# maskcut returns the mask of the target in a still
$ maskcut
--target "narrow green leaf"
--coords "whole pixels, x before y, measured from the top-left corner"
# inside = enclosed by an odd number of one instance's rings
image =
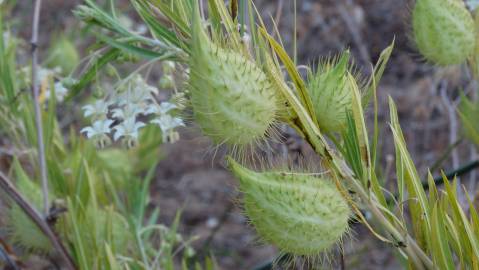
[[[479,242],[477,236],[474,231],[470,224],[468,219],[461,206],[457,197],[455,188],[454,187],[458,185],[454,182],[452,186],[446,178],[444,182],[449,203],[453,211],[454,215],[454,222],[460,224],[459,230],[459,234],[461,238],[461,242],[464,247],[471,253],[471,256],[476,256],[474,257],[479,258]]]
[[[104,54],[93,62],[89,67],[87,71],[83,73],[78,82],[72,86],[70,90],[70,94],[68,95],[67,100],[70,100],[81,92],[87,85],[89,83],[93,80],[98,72],[105,66],[109,63],[116,59],[121,55],[121,51],[116,48],[111,48]]]
[[[442,215],[440,213],[445,211],[439,207],[437,203],[432,207],[431,222],[431,246],[434,259],[435,262],[440,269],[446,269],[451,270],[455,269],[454,262],[447,240],[446,235],[446,230]]]
[[[158,22],[158,19],[153,16],[151,12],[152,5],[146,1],[142,0],[135,0],[131,2],[133,2],[134,6],[138,13],[149,27],[154,37],[173,45],[184,50],[188,50],[188,46],[183,41],[178,38],[174,32],[169,29]]]
[[[191,22],[186,19],[187,15],[184,14],[192,14],[183,6],[179,6],[185,1],[181,0],[174,0],[171,4],[161,0],[156,0],[152,1],[148,1],[154,6],[173,23],[175,27],[179,29],[182,35],[184,35],[188,40],[191,36],[191,32],[190,28]]]
[[[102,41],[106,43],[112,47],[119,49],[125,52],[129,53],[142,57],[146,59],[153,59],[158,58],[165,57],[165,53],[161,53],[139,47],[137,47],[127,43],[118,41],[105,35],[99,33],[95,33],[95,36]],[[171,54],[168,55],[171,57]]]
[[[430,228],[429,205],[420,177],[407,149],[400,125],[395,104],[390,96],[389,100],[391,123],[391,128],[393,135],[398,165],[397,170],[397,174],[402,177],[403,183],[398,184],[404,184],[409,194],[409,205],[411,212],[411,217],[413,224],[414,231],[419,242],[423,246],[425,246],[426,237],[429,233]],[[398,186],[401,190],[404,187]]]
[[[260,31],[264,37],[268,40],[270,45],[281,60],[285,66],[286,70],[293,81],[295,85],[302,104],[307,111],[309,115],[316,124],[318,122],[315,115],[313,106],[312,101],[308,93],[305,83],[301,77],[294,63],[280,44],[275,41],[266,31],[265,29],[260,29]]]
[[[389,60],[395,45],[395,40],[393,40],[391,44],[385,49],[381,52],[378,62],[377,62],[370,80],[368,84],[368,89],[362,100],[363,107],[367,107],[369,103],[371,98],[377,90],[377,86],[381,79],[387,64]]]

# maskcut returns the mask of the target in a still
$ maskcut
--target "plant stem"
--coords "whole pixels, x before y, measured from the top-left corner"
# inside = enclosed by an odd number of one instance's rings
[[[50,240],[55,248],[58,252],[61,257],[64,261],[67,269],[75,270],[76,268],[72,260],[67,251],[61,242],[59,238],[53,231],[45,220],[39,212],[18,192],[6,175],[0,172],[0,188],[4,190],[7,195],[11,197],[11,198],[27,215]]]
[[[302,123],[303,133],[307,141],[315,150],[319,154],[329,163],[330,167],[339,173],[342,178],[348,181],[352,184],[354,189],[360,197],[368,206],[375,218],[382,226],[394,239],[398,244],[402,243],[406,245],[406,247],[402,247],[403,250],[418,269],[422,269],[425,265],[427,269],[433,269],[434,265],[431,260],[417,244],[413,238],[406,232],[401,233],[376,205],[378,202],[369,195],[359,180],[355,179],[353,172],[346,163],[337,157],[319,131],[312,125],[307,125],[313,123],[307,114],[303,114],[304,118]]]
[[[344,169],[340,171],[347,180],[353,185],[354,189],[361,198],[363,200],[368,204],[368,207],[378,222],[380,222],[386,231],[389,232],[394,239],[398,244],[406,253],[411,260],[419,268],[425,265],[429,269],[433,269],[433,263],[430,259],[418,245],[415,241],[409,234],[398,231],[394,225],[384,215],[379,208],[375,205],[375,201],[373,201],[372,197],[368,195],[361,184],[357,180],[352,177],[350,173],[343,173],[346,172],[350,172],[349,168]],[[401,243],[405,245],[405,247],[401,247]]]
[[[48,183],[46,163],[45,153],[45,149],[43,137],[43,130],[42,123],[41,110],[39,102],[39,83],[37,83],[38,77],[38,57],[37,53],[38,41],[38,33],[40,13],[41,5],[42,0],[36,0],[35,2],[33,18],[32,29],[31,47],[32,61],[32,83],[33,99],[35,114],[35,120],[37,135],[38,154],[42,189],[43,197],[44,217],[48,216],[49,208]]]
[[[293,61],[296,67],[297,63],[297,23],[297,0],[294,0],[293,3],[294,16],[293,17],[294,22],[293,25],[293,59],[294,59]]]

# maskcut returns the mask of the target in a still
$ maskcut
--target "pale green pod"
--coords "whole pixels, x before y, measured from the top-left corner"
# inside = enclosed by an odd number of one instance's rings
[[[50,253],[53,249],[50,240],[45,235],[24,211],[23,209],[16,204],[14,204],[9,210],[8,226],[11,239],[14,244],[32,252],[46,254]],[[42,195],[41,188],[35,183],[30,180],[23,177],[19,177],[16,184],[18,189],[21,194],[25,195],[29,202],[36,207],[41,207],[42,203]]]
[[[263,139],[274,122],[278,108],[278,101],[272,84],[261,68],[247,56],[241,53],[225,49],[211,41],[202,28],[198,17],[193,26],[193,37],[191,42],[190,71],[189,85],[191,93],[191,100],[195,119],[205,134],[211,138],[216,144],[226,144],[232,146],[244,146]]]
[[[358,88],[356,80],[349,70],[349,52],[346,52],[340,56],[338,60],[329,60],[319,64],[316,73],[309,76],[308,89],[319,126],[321,130],[327,133],[342,132],[346,129],[347,119],[347,113],[352,110],[352,100],[354,88]]]
[[[412,13],[412,21],[414,41],[420,53],[429,61],[442,66],[460,64],[465,61],[473,52],[475,44],[475,37],[474,22],[471,14],[467,9],[462,0],[417,0]]]
[[[95,243],[109,243],[110,247],[120,254],[127,252],[128,247],[132,238],[127,222],[124,217],[111,208],[99,209],[91,206],[87,208],[86,214],[86,218],[83,225],[91,228],[90,233],[88,236],[89,245],[95,246]]]
[[[48,63],[47,61],[49,67],[54,68],[60,67],[63,75],[67,75],[71,74],[79,63],[80,59],[79,54],[72,41],[63,36],[53,41],[53,46],[50,50],[48,56]]]
[[[240,188],[244,195],[244,206],[246,214],[256,229],[258,233],[264,240],[277,246],[284,252],[296,255],[313,256],[330,249],[339,242],[348,230],[348,222],[351,212],[346,200],[342,196],[334,182],[326,178],[320,178],[305,174],[281,172],[255,172],[247,169],[230,159],[230,168],[240,182]]]
[[[479,78],[479,9],[476,8],[473,13],[475,32],[476,32],[475,39],[475,44],[472,56],[469,63],[470,64],[471,72],[472,70],[474,78]]]

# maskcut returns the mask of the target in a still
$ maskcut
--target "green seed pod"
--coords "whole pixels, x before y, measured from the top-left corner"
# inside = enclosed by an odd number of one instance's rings
[[[278,108],[278,103],[275,91],[270,81],[264,72],[249,57],[242,54],[224,49],[211,41],[202,28],[197,14],[193,25],[191,47],[190,68],[191,72],[189,83],[191,94],[191,100],[195,118],[205,134],[209,136],[217,144],[225,143],[230,146],[238,145],[244,146],[264,138],[275,119]]]
[[[474,23],[472,16],[465,6],[463,0],[417,0],[412,13],[412,22],[414,39],[419,51],[427,60],[439,65],[450,65],[459,64],[465,61],[472,53],[474,49],[475,39]]]
[[[34,253],[49,254],[53,249],[50,241],[44,234],[24,211],[15,203],[9,210],[8,226],[11,238],[14,244]],[[42,204],[42,193],[40,187],[30,180],[23,177],[19,177],[17,183],[17,187],[20,193],[25,195],[29,201],[33,205],[40,208]]]
[[[347,112],[352,110],[352,101],[353,89],[358,87],[356,80],[351,74],[349,66],[349,52],[346,52],[338,58],[340,60],[328,60],[318,65],[317,70],[315,74],[310,74],[308,85],[308,89],[319,125],[321,130],[328,133],[342,132],[346,129],[347,117]]]
[[[125,218],[111,208],[99,209],[89,206],[86,213],[85,225],[92,229],[88,237],[90,237],[89,242],[93,247],[97,243],[109,243],[112,248],[114,248],[114,251],[121,254],[127,251],[129,243],[132,238],[128,226],[128,224]]]
[[[240,182],[240,188],[244,194],[244,204],[246,213],[260,236],[265,240],[279,247],[282,251],[296,255],[313,256],[330,249],[334,244],[339,242],[348,229],[348,222],[351,212],[346,201],[332,181],[328,179],[315,177],[307,174],[276,172],[268,172],[260,173],[251,171],[241,166],[233,160],[229,159],[230,168]]]
[[[473,54],[470,60],[470,67],[474,77],[479,79],[479,8],[476,8],[473,12],[474,22],[476,34],[475,37],[475,44]]]
[[[49,52],[48,59],[48,66],[52,68],[60,67],[63,75],[67,75],[71,74],[79,63],[79,55],[74,45],[70,40],[63,36],[54,41],[54,45]]]

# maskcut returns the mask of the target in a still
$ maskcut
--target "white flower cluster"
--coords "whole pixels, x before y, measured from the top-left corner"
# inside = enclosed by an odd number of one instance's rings
[[[63,78],[58,74],[60,74],[58,69],[51,69],[39,66],[37,74],[36,84],[39,85],[40,91],[39,101],[42,103],[51,99],[52,91],[54,89],[55,94],[55,98],[57,102],[63,102],[65,98],[68,94],[68,89],[65,85],[65,81],[73,80],[70,78]],[[21,78],[20,81],[22,87],[29,87],[31,84],[31,66],[27,66],[20,69],[18,73],[19,78]],[[51,84],[53,81],[53,89]],[[69,83],[72,84],[72,82]]]
[[[179,136],[175,129],[180,126],[184,126],[183,120],[170,114],[174,110],[178,110],[180,107],[173,103],[167,102],[158,103],[154,97],[158,93],[158,89],[150,85],[139,75],[136,75],[126,83],[126,87],[121,87],[112,95],[108,99],[97,100],[92,104],[87,105],[82,108],[84,112],[84,116],[92,118],[92,125],[82,129],[81,132],[86,134],[87,138],[94,139],[99,147],[103,147],[111,142],[110,136],[111,134],[114,141],[122,140],[123,144],[129,148],[137,145],[139,134],[139,130],[143,128],[148,124],[154,124],[159,126],[162,132],[163,142],[173,142],[178,140]]]
[[[58,72],[57,70],[48,69],[44,68],[40,68],[38,74],[38,79],[37,83],[41,85],[45,84],[46,86],[43,93],[42,93],[45,100],[50,100],[51,98],[52,87],[50,85],[50,80],[53,79]],[[57,102],[63,102],[68,93],[68,89],[65,87],[63,79],[55,82],[54,83],[53,87],[55,95],[55,97]]]
[[[474,11],[475,9],[479,7],[479,0],[466,0],[466,2],[467,6],[471,9],[470,10]]]

